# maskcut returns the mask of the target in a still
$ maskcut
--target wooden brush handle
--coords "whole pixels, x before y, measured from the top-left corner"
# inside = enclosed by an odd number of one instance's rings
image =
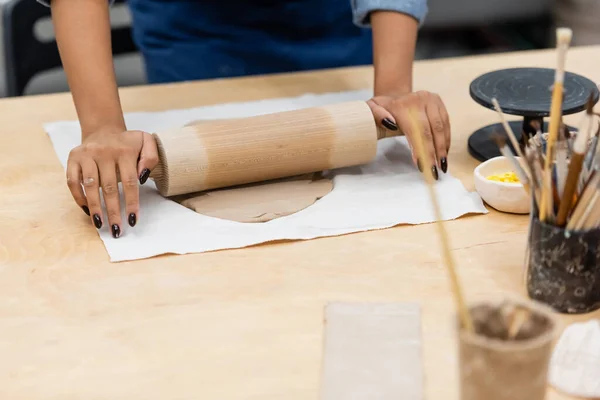
[[[563,198],[560,203],[556,222],[556,226],[563,227],[566,225],[568,215],[572,210],[573,197],[575,195],[582,164],[584,160],[584,154],[574,153],[571,159],[567,177],[563,193]]]
[[[401,135],[398,131],[392,134],[378,127],[370,108],[365,102],[356,101],[236,119],[212,120],[154,134],[158,144],[159,164],[151,174],[162,196],[171,196],[292,176],[336,168],[366,164],[375,158],[378,139],[388,136]]]

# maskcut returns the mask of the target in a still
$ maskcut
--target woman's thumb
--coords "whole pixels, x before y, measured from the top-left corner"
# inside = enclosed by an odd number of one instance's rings
[[[147,180],[152,170],[155,168],[159,161],[158,156],[157,144],[153,136],[149,133],[143,132],[143,139],[138,166],[138,174],[140,182],[143,185]]]

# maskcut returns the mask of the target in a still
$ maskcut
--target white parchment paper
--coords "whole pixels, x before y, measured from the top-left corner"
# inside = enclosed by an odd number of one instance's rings
[[[379,142],[377,159],[369,165],[332,171],[334,190],[312,206],[295,214],[263,223],[239,223],[201,215],[159,195],[151,179],[140,190],[140,213],[137,224],[133,229],[124,223],[122,236],[117,239],[112,238],[107,221],[99,232],[112,262],[141,259],[167,253],[184,254],[245,247],[274,240],[303,240],[390,227],[400,224],[420,224],[434,221],[433,209],[421,174],[412,164],[408,146],[404,138],[388,138]],[[191,121],[202,119],[235,118],[355,100],[368,100],[371,96],[370,90],[323,94],[307,94],[299,97],[226,104],[182,110],[148,113],[129,113],[125,116],[128,129],[152,132],[183,125]],[[441,173],[441,179],[437,183],[437,194],[443,198],[441,202],[443,219],[454,219],[469,213],[488,213],[476,192],[468,192],[457,178]],[[70,151],[80,143],[80,127],[78,121],[55,121],[43,125],[64,168]]]

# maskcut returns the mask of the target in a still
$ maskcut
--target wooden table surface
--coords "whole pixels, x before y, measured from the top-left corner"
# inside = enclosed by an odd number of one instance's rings
[[[453,305],[448,278],[441,259],[435,225],[428,224],[304,241],[279,243],[213,253],[159,257],[135,262],[111,263],[94,227],[73,201],[65,183],[65,174],[41,125],[48,121],[77,118],[69,94],[0,100],[0,156],[0,399],[14,400],[121,399],[178,399],[302,400],[317,399],[321,364],[323,307],[329,301],[418,301],[422,306],[422,339],[427,399],[458,399],[456,340],[453,328]],[[204,82],[127,88],[121,91],[125,111],[150,111],[323,92],[371,88],[372,68],[352,68],[339,70]],[[456,262],[468,299],[497,294],[524,294],[523,271],[527,218],[492,212],[488,215],[468,216],[447,223]],[[469,134],[481,126],[497,122],[497,114],[476,104],[468,95],[468,84],[479,74],[495,69],[520,66],[555,66],[555,53],[546,51],[418,62],[415,68],[415,87],[440,93],[450,113],[453,139],[448,169],[473,191],[472,170],[478,163],[468,155],[466,143]],[[600,83],[600,48],[572,48],[566,68]],[[578,317],[560,317],[563,323],[600,316],[600,312]],[[550,388],[548,399],[568,399]],[[577,116],[566,118],[571,123],[578,121]]]

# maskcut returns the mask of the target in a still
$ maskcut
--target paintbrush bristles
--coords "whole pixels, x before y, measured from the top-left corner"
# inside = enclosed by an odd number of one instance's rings
[[[558,60],[556,71],[555,80],[555,84],[558,82],[563,83],[564,79],[564,72],[565,68],[566,54],[571,42],[572,38],[572,30],[569,28],[558,28],[556,31],[556,35],[558,54]]]
[[[556,31],[556,41],[557,41],[556,45],[557,47],[566,46],[570,46],[572,40],[573,34],[573,32],[571,28],[565,27],[561,27],[563,28],[557,28]]]
[[[569,46],[572,40],[573,33],[571,28],[565,27],[561,27],[563,28],[557,28],[556,31],[557,46]]]

